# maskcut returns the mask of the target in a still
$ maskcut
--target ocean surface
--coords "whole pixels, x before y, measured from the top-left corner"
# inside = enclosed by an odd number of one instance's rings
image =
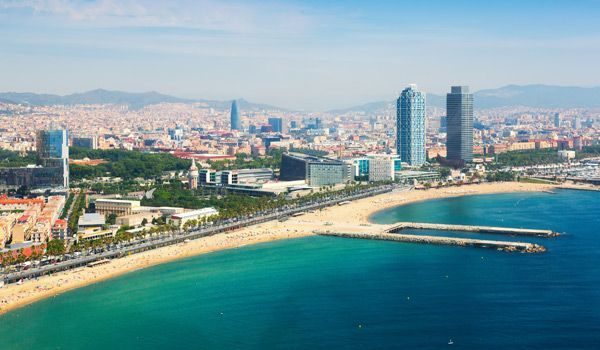
[[[135,272],[38,302],[0,317],[0,349],[446,349],[600,349],[600,193],[560,190],[557,194],[535,193],[472,196],[417,203],[376,213],[371,220],[380,223],[407,221],[489,225],[552,229],[565,235],[551,239],[519,237],[515,239],[539,241],[549,249],[545,254],[506,253],[495,250],[323,237],[313,237],[255,245],[186,259]],[[495,240],[502,236],[484,235]]]

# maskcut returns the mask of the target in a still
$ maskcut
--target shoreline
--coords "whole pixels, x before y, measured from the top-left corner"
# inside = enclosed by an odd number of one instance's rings
[[[428,200],[474,195],[522,192],[538,192],[558,188],[559,185],[507,182],[475,184],[446,188],[387,193],[354,201],[346,205],[329,207],[322,210],[291,218],[284,222],[274,221],[267,222],[230,232],[202,238],[185,243],[164,247],[114,260],[107,264],[91,268],[84,267],[26,281],[22,285],[10,284],[0,288],[0,315],[46,298],[53,297],[71,290],[106,280],[148,267],[217,251],[234,249],[249,245],[280,240],[313,236],[316,229],[322,229],[324,225],[333,225],[341,227],[345,225],[371,226],[370,217],[381,210]]]

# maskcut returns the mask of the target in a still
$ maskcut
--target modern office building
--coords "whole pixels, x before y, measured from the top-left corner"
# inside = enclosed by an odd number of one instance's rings
[[[387,181],[395,179],[395,172],[401,171],[401,160],[398,155],[376,154],[370,154],[365,157],[352,159],[355,171],[355,180],[360,181]]]
[[[560,113],[555,113],[554,118],[554,125],[557,129],[558,128],[561,126],[561,117]]]
[[[64,187],[65,182],[64,175],[64,168],[61,166],[57,166],[47,167],[31,165],[32,166],[5,168],[0,168],[0,190],[17,189],[20,187],[25,187],[31,189],[37,189],[55,187]]]
[[[272,117],[267,119],[270,126],[271,125],[273,133],[274,132],[279,132],[279,133],[283,132],[283,120],[282,118]]]
[[[384,181],[393,181],[395,178],[395,170],[394,157],[389,155],[373,155],[368,157],[369,163],[369,170],[368,174],[369,181],[375,182]]]
[[[418,166],[423,164],[426,160],[425,154],[426,106],[426,101],[425,94],[417,89],[416,85],[413,84],[403,90],[397,101],[397,151],[400,156],[402,161],[407,163],[412,166]]]
[[[446,106],[447,114],[447,159],[453,161],[463,161],[467,162],[472,161],[473,157],[473,96],[469,91],[468,86],[451,86],[451,92],[447,94]]]
[[[317,157],[294,153],[282,154],[282,162],[280,180],[285,181],[290,181],[305,180],[309,186],[322,186],[346,183],[353,180],[355,172],[353,163],[348,163],[338,160]]]
[[[231,130],[242,130],[242,126],[237,104],[236,100],[233,100],[231,107]]]
[[[69,167],[68,162],[69,152],[67,131],[62,129],[55,129],[53,130],[39,130],[36,134],[36,147],[38,162],[43,168],[47,169],[46,174],[50,187],[60,187],[69,188]]]
[[[98,147],[98,138],[95,136],[81,136],[79,137],[73,137],[72,141],[72,145],[75,147],[79,147],[89,149],[97,149]]]

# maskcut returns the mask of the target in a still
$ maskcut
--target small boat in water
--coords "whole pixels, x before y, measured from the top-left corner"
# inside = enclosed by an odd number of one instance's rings
[[[453,345],[454,343],[451,338],[448,342],[448,345]]]

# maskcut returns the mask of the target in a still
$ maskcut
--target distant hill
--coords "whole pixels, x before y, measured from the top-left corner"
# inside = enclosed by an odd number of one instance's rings
[[[570,107],[591,108],[600,107],[600,87],[587,88],[543,85],[510,85],[496,89],[481,90],[475,93],[474,97],[478,108],[486,108],[512,106],[546,107],[551,108],[572,108]]]
[[[97,89],[88,92],[78,93],[63,96],[50,94],[20,93],[12,92],[0,93],[0,102],[19,104],[26,104],[35,106],[52,105],[100,104],[118,104],[127,105],[133,109],[138,109],[150,105],[162,103],[188,103],[199,102],[204,103],[209,107],[225,109],[230,107],[232,101],[219,101],[199,99],[184,99],[154,92],[135,93],[116,91],[112,91],[101,89]],[[276,110],[284,110],[284,109],[268,105],[252,103],[243,99],[238,99],[238,105],[240,109],[251,110],[261,110],[265,109]]]
[[[519,106],[547,108],[600,108],[600,87],[586,88],[543,85],[509,85],[500,88],[481,90],[474,93],[474,104],[476,109],[503,107]],[[353,112],[359,112],[372,113],[394,107],[396,101],[378,101],[348,108],[329,111],[333,113]],[[427,106],[445,108],[445,96],[431,94],[427,94]]]

